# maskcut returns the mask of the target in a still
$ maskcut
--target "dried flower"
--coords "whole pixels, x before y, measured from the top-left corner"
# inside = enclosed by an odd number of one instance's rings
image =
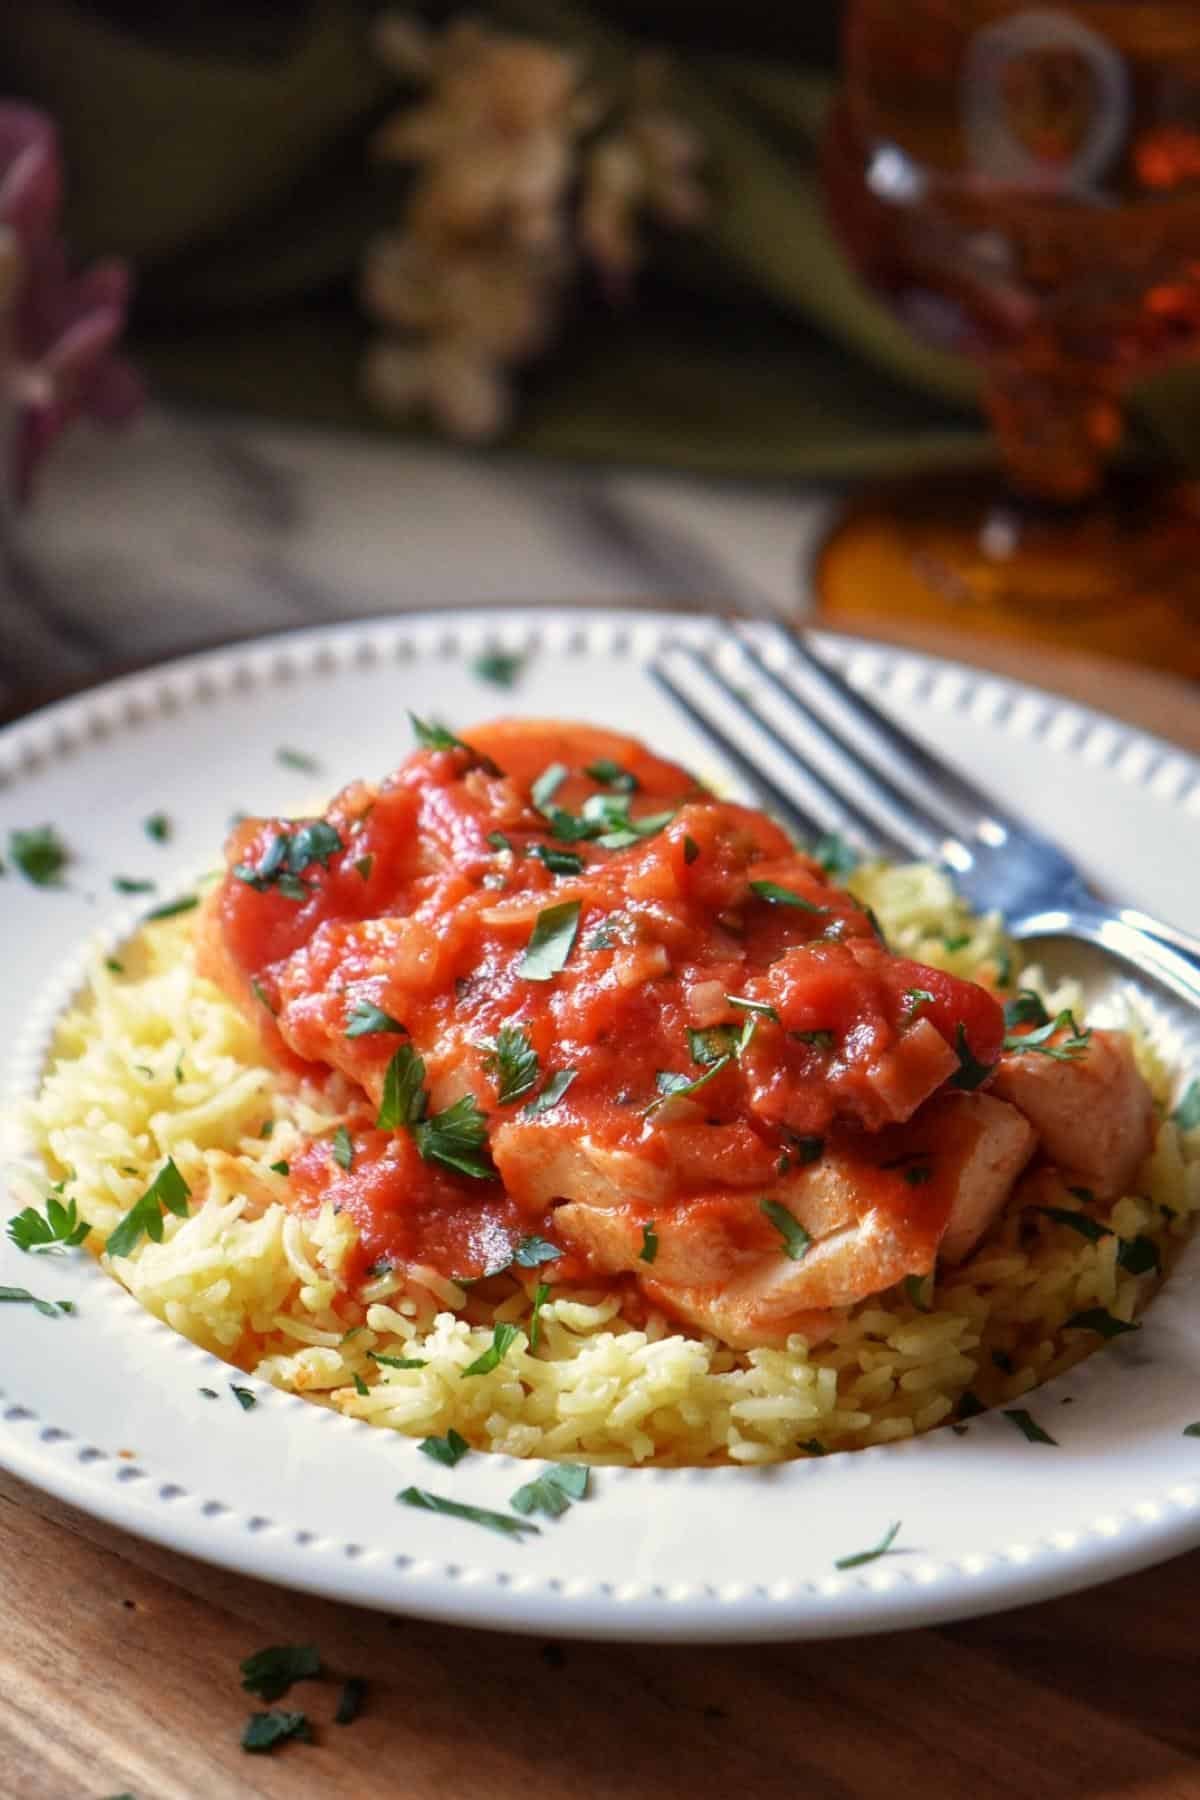
[[[704,195],[695,177],[699,142],[661,103],[662,65],[646,57],[635,67],[624,104],[587,84],[580,59],[554,46],[498,34],[479,23],[462,19],[437,36],[406,15],[385,14],[375,23],[375,50],[402,79],[425,86],[426,97],[385,123],[374,141],[378,155],[412,164],[416,172],[401,227],[369,245],[362,278],[363,304],[389,331],[368,353],[364,368],[365,389],[381,410],[398,415],[424,411],[450,436],[481,441],[498,435],[511,418],[511,370],[545,350],[559,324],[566,296],[583,259],[596,264],[612,297],[627,298],[640,258],[636,223],[648,213],[673,226],[694,226],[703,215]]]
[[[124,324],[130,289],[129,269],[114,259],[97,264],[80,276],[69,275],[65,248],[57,235],[62,181],[57,135],[51,122],[37,110],[10,101],[0,103],[0,376],[16,414],[9,468],[10,489],[19,504],[29,500],[36,469],[53,441],[75,416],[86,415],[110,427],[125,422],[140,408],[142,385],[134,370],[113,351]]]

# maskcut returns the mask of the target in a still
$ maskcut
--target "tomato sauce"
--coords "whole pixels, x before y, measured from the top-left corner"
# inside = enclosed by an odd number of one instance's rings
[[[426,1262],[445,1274],[474,1277],[503,1264],[523,1235],[553,1235],[553,1206],[576,1191],[581,1155],[624,1196],[652,1195],[657,1210],[764,1182],[814,1139],[885,1132],[970,1062],[990,1066],[1002,1049],[1002,1011],[981,987],[889,954],[868,914],[764,814],[710,795],[685,770],[610,732],[566,724],[505,721],[418,750],[383,784],[347,787],[320,821],[250,820],[239,826],[228,847],[229,872],[200,917],[202,963],[258,1020],[267,1048],[282,1065],[340,1071],[365,1092],[349,1169],[338,1164],[326,1139],[308,1145],[290,1164],[294,1204],[308,1209],[330,1199],[357,1219],[362,1241],[360,1272],[383,1261]],[[442,1155],[453,1119],[467,1119],[469,1170]],[[406,1071],[416,1085],[407,1116],[396,1123],[387,1092]],[[889,1180],[899,1206],[922,1204],[913,1187]]]

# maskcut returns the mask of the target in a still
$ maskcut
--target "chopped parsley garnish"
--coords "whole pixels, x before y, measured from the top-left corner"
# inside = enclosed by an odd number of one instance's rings
[[[265,1009],[273,1015],[277,1015],[278,1009],[272,1002],[265,990],[257,979],[253,979],[250,985],[256,998]]]
[[[779,1015],[775,1008],[768,1003],[752,1000],[727,993],[724,997],[728,1004],[738,1009],[758,1016],[775,1023],[780,1023]]]
[[[917,1311],[927,1314],[931,1309],[926,1298],[926,1289],[927,1277],[916,1274],[911,1274],[905,1278],[903,1283],[906,1294],[910,1302]]]
[[[1193,1080],[1170,1116],[1172,1121],[1183,1131],[1191,1131],[1200,1125],[1200,1077]]]
[[[355,860],[352,866],[364,882],[369,881],[373,870],[375,857],[373,853],[367,853]]]
[[[533,1480],[519,1488],[511,1497],[510,1503],[514,1510],[524,1516],[538,1511],[554,1519],[567,1511],[572,1503],[586,1497],[591,1473],[587,1465],[565,1464],[552,1464]]]
[[[535,1118],[554,1107],[564,1096],[576,1078],[579,1071],[574,1069],[558,1070],[551,1074],[539,1093],[522,1108],[522,1117]]]
[[[1069,1010],[1065,1010],[1039,1028],[1030,1032],[1004,1036],[1004,1051],[1011,1053],[1033,1053],[1045,1055],[1059,1061],[1072,1061],[1086,1051],[1092,1034],[1090,1029],[1080,1030]],[[1061,1045],[1055,1045],[1050,1040],[1062,1030],[1069,1030],[1070,1035]]]
[[[700,854],[700,847],[689,834],[685,834],[683,841],[683,851],[685,864],[689,866],[695,862]]]
[[[586,866],[583,858],[574,852],[552,846],[539,844],[530,847],[529,854],[541,861],[548,871],[554,874],[569,876],[581,874]]]
[[[1190,1437],[1200,1437],[1200,1421],[1194,1422],[1183,1428],[1182,1435]]]
[[[495,1169],[486,1149],[487,1121],[472,1094],[465,1094],[449,1108],[413,1124],[412,1131],[419,1152],[424,1160],[434,1162],[471,1177],[486,1180],[494,1178]]]
[[[956,1048],[960,1065],[956,1074],[949,1079],[948,1086],[965,1091],[971,1091],[979,1087],[991,1074],[995,1065],[982,1063],[973,1055],[963,1022],[959,1021],[956,1026]]]
[[[539,1059],[526,1032],[521,1025],[506,1023],[500,1026],[494,1044],[484,1046],[484,1067],[487,1073],[496,1077],[498,1105],[510,1104],[528,1094],[536,1085],[540,1072]]]
[[[889,948],[885,934],[874,908],[870,906],[864,906],[862,909],[871,927],[873,933],[877,941],[885,951]]]
[[[311,894],[311,886],[301,879],[304,870],[314,863],[328,870],[332,856],[344,850],[345,846],[338,832],[324,820],[314,820],[292,832],[277,831],[256,864],[238,863],[231,869],[235,878],[259,892],[273,889],[283,897],[296,902],[304,902]]]
[[[502,1362],[518,1336],[518,1327],[509,1323],[498,1323],[493,1327],[493,1343],[477,1358],[462,1371],[462,1378],[492,1373]]]
[[[312,1729],[304,1712],[275,1709],[269,1711],[252,1713],[245,1727],[241,1740],[241,1748],[246,1752],[256,1754],[268,1753],[281,1743],[290,1740],[306,1743],[312,1743]]]
[[[1106,1236],[1113,1235],[1111,1228],[1094,1219],[1086,1212],[1050,1206],[1039,1206],[1031,1209],[1048,1218],[1056,1224],[1072,1229],[1089,1242],[1096,1243]]]
[[[105,1249],[110,1256],[128,1256],[144,1234],[157,1243],[163,1239],[163,1208],[180,1217],[187,1217],[190,1188],[169,1156],[147,1190],[121,1220],[107,1239]]]
[[[659,1071],[656,1076],[656,1085],[659,1097],[643,1110],[643,1116],[648,1116],[656,1111],[669,1099],[691,1095],[707,1084],[735,1060],[731,1051],[708,1065],[700,1076],[692,1078],[680,1072]]]
[[[795,1040],[815,1048],[832,1049],[835,1045],[835,1035],[833,1031],[826,1029],[795,1031],[788,1034]]]
[[[638,791],[640,784],[633,774],[611,759],[604,758],[585,766],[585,773],[598,783],[614,792],[626,794],[631,794]]]
[[[935,997],[932,992],[917,987],[904,991],[903,1023],[910,1024],[917,1018],[923,1008],[934,1003]]]
[[[955,953],[965,948],[970,942],[969,932],[943,936],[943,946],[948,953]]]
[[[377,1034],[398,1034],[407,1035],[406,1027],[388,1013],[371,1002],[360,1000],[351,1006],[346,1016],[344,1034],[348,1039]]]
[[[72,1197],[65,1205],[59,1196],[52,1194],[47,1197],[45,1218],[31,1205],[9,1220],[6,1235],[19,1250],[31,1253],[57,1252],[80,1245],[92,1229],[87,1221],[79,1219],[76,1201]]]
[[[170,820],[166,812],[158,811],[149,815],[143,822],[143,828],[147,836],[153,841],[162,844],[170,838],[172,829]]]
[[[515,848],[506,833],[499,831],[488,832],[486,841],[491,848],[498,853],[516,854]]]
[[[528,1338],[530,1349],[536,1349],[540,1338],[541,1318],[541,1311],[549,1297],[551,1290],[550,1284],[541,1281],[536,1288],[531,1311]]]
[[[582,820],[587,829],[586,836],[595,837],[601,847],[616,850],[626,848],[661,831],[673,820],[677,809],[669,809],[637,819],[630,817],[630,798],[627,794],[592,795],[583,805]]]
[[[839,1570],[847,1570],[867,1564],[884,1556],[890,1552],[901,1527],[902,1521],[896,1521],[891,1524],[878,1544],[872,1548],[836,1559],[834,1566]]]
[[[785,1206],[773,1199],[763,1197],[760,1201],[760,1209],[780,1235],[783,1254],[792,1261],[802,1261],[814,1241],[810,1234]]]
[[[280,1160],[269,1165],[271,1171],[280,1175],[286,1177],[290,1174],[290,1165],[288,1161],[284,1160]]]
[[[470,1444],[452,1427],[444,1437],[430,1436],[420,1441],[419,1449],[433,1460],[446,1467],[453,1467],[469,1453]]]
[[[206,1398],[214,1400],[219,1398],[218,1391],[206,1386],[200,1386],[197,1391],[200,1395]]]
[[[1142,1233],[1131,1239],[1121,1239],[1118,1244],[1117,1263],[1125,1272],[1138,1276],[1159,1272],[1161,1268],[1161,1259],[1158,1247],[1152,1239]]]
[[[145,916],[147,922],[167,919],[195,909],[199,904],[198,896],[190,895],[163,904],[149,911]]]
[[[805,1166],[819,1160],[824,1151],[824,1139],[818,1136],[793,1134],[788,1132],[791,1159],[800,1165]]]
[[[537,1235],[532,1234],[521,1239],[516,1248],[513,1259],[518,1266],[525,1268],[536,1268],[548,1262],[558,1260],[563,1254],[562,1250],[544,1238]]]
[[[1058,1447],[1057,1441],[1038,1424],[1026,1409],[1003,1409],[1003,1415],[1030,1442]],[[960,1401],[960,1417],[965,1416]]]
[[[333,1159],[341,1169],[348,1172],[353,1168],[354,1148],[352,1139],[346,1125],[340,1124],[335,1132],[332,1143],[332,1151]]]
[[[825,1445],[817,1438],[797,1441],[797,1447],[809,1455],[816,1456],[825,1456],[829,1453]]]
[[[27,1289],[11,1286],[0,1286],[0,1303],[30,1303],[42,1316],[55,1317],[74,1312],[74,1305],[70,1302],[53,1302],[44,1300],[34,1295]]]
[[[514,686],[522,670],[525,660],[522,654],[492,650],[479,655],[471,665],[473,673],[481,680],[506,689]]]
[[[380,1130],[393,1130],[414,1125],[423,1118],[427,1102],[424,1086],[425,1064],[408,1042],[396,1049],[388,1065],[376,1125]]]
[[[859,865],[860,859],[858,855],[838,832],[824,833],[815,841],[809,853],[828,874],[835,876],[850,875]]]
[[[308,774],[316,774],[320,772],[321,766],[317,759],[308,754],[287,746],[279,746],[275,753],[276,761],[283,766]]]
[[[294,1682],[317,1677],[321,1671],[321,1660],[317,1648],[311,1645],[270,1646],[244,1659],[239,1665],[243,1689],[269,1704],[285,1695]]]
[[[436,721],[426,722],[410,711],[409,717],[418,745],[422,748],[434,750],[465,750],[474,757],[476,754],[470,745]]]
[[[112,878],[112,885],[115,891],[127,894],[135,894],[152,892],[157,884],[153,880],[122,875],[117,875]]]
[[[415,1486],[410,1486],[397,1494],[397,1500],[407,1505],[477,1524],[510,1537],[539,1533],[540,1528],[525,1519],[452,1500]]]
[[[548,815],[555,795],[570,773],[567,765],[560,763],[553,763],[541,772],[531,785],[530,796],[533,806],[544,815]]]
[[[119,975],[125,972],[124,965],[117,957],[109,956],[104,959],[105,967],[111,972]]]
[[[1104,1308],[1096,1307],[1082,1310],[1073,1314],[1066,1319],[1063,1329],[1078,1329],[1095,1333],[1106,1341],[1121,1335],[1141,1330],[1140,1324],[1121,1320]]]
[[[361,1398],[369,1395],[370,1391],[369,1387],[357,1371],[352,1371],[352,1380],[356,1392]]]
[[[52,825],[46,825],[38,828],[15,829],[10,832],[8,842],[11,859],[26,879],[38,886],[60,886],[62,873],[70,859],[70,854]]]
[[[245,1413],[254,1409],[257,1404],[257,1397],[250,1389],[234,1384],[230,1384],[231,1391],[237,1400],[240,1407]]]
[[[734,1050],[738,1034],[737,1028],[730,1025],[719,1025],[702,1029],[688,1028],[687,1033],[689,1051],[694,1063],[707,1068],[719,1062],[726,1062]]]
[[[406,1357],[398,1357],[372,1351],[367,1352],[368,1357],[377,1364],[403,1371],[425,1368],[428,1364],[425,1359]]]
[[[655,1228],[655,1221],[644,1222],[642,1228],[642,1245],[638,1259],[648,1264],[653,1264],[657,1256],[659,1245],[659,1240]]]
[[[349,1677],[343,1682],[333,1717],[336,1724],[340,1726],[346,1726],[354,1722],[361,1712],[367,1689],[366,1681],[358,1677]]]
[[[819,906],[804,898],[793,890],[770,881],[762,880],[752,880],[749,884],[751,891],[758,897],[770,903],[784,905],[811,913],[825,915],[831,910],[827,907]]]
[[[517,973],[525,980],[549,981],[564,968],[573,948],[579,925],[581,903],[577,900],[562,902],[540,911],[527,947],[517,968]]]
[[[1049,1021],[1049,1015],[1039,995],[1034,990],[1022,989],[1004,1008],[1004,1021],[1007,1028],[1011,1030],[1020,1025],[1030,1024],[1041,1027]]]

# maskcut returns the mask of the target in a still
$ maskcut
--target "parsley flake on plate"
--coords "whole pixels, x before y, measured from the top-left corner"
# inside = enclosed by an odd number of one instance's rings
[[[42,1316],[55,1317],[74,1312],[74,1304],[70,1302],[53,1302],[44,1300],[34,1295],[27,1289],[11,1286],[0,1286],[0,1303],[22,1303],[31,1304]]]
[[[165,920],[195,909],[199,904],[199,896],[189,895],[164,903],[144,914],[147,922]]]
[[[156,885],[154,880],[142,878],[136,878],[123,875],[117,875],[112,878],[112,886],[115,891],[126,894],[136,894],[152,892]]]
[[[344,1034],[349,1040],[367,1035],[382,1034],[408,1035],[406,1027],[388,1013],[369,1001],[359,1000],[351,1006],[346,1016]]]
[[[548,871],[558,875],[571,876],[581,874],[586,866],[583,858],[577,853],[553,846],[537,844],[530,846],[528,854],[541,861]]]
[[[700,854],[700,847],[690,835],[685,834],[683,841],[683,851],[685,865],[691,865],[697,860]]]
[[[521,1025],[506,1023],[500,1026],[494,1043],[483,1045],[485,1071],[497,1079],[497,1104],[506,1105],[520,1099],[536,1086],[540,1072],[539,1059],[526,1032]]]
[[[541,1322],[541,1312],[551,1292],[551,1285],[541,1281],[536,1288],[531,1311],[528,1338],[530,1350],[536,1349],[540,1338]]]
[[[346,1726],[354,1722],[361,1712],[368,1685],[363,1678],[349,1677],[343,1683],[333,1716],[335,1723],[340,1726]]]
[[[57,1252],[80,1245],[92,1229],[87,1221],[79,1219],[75,1198],[69,1199],[65,1205],[58,1196],[52,1194],[47,1197],[45,1218],[31,1205],[9,1220],[6,1234],[17,1248],[28,1253]]]
[[[653,1264],[658,1254],[659,1240],[655,1228],[655,1221],[643,1222],[642,1231],[642,1245],[637,1259],[648,1264]]]
[[[830,908],[817,905],[797,893],[793,890],[768,880],[752,880],[749,884],[751,891],[759,898],[773,904],[784,905],[794,909],[820,915],[829,914]]]
[[[476,1524],[510,1537],[540,1533],[540,1528],[525,1519],[456,1501],[414,1486],[410,1486],[397,1494],[396,1499],[404,1504]]]
[[[1058,1447],[1057,1441],[1040,1426],[1026,1409],[1004,1409],[1003,1415],[1030,1442]],[[960,1401],[959,1415],[963,1417],[967,1416]]]
[[[239,1664],[243,1689],[269,1704],[285,1695],[294,1682],[317,1677],[321,1671],[321,1656],[314,1645],[283,1645],[268,1647],[247,1657]]]
[[[774,1023],[780,1023],[779,1014],[771,1004],[752,1000],[737,995],[727,994],[723,996],[728,1004],[736,1008]]]
[[[424,1160],[434,1162],[476,1179],[491,1180],[497,1173],[486,1149],[487,1122],[473,1095],[466,1094],[446,1110],[414,1123],[412,1130],[418,1151]]]
[[[760,1202],[760,1209],[780,1235],[782,1252],[790,1261],[802,1261],[813,1243],[811,1235],[784,1205],[770,1198],[763,1198]]]
[[[279,746],[275,752],[276,761],[283,766],[308,774],[318,774],[321,769],[321,764],[315,757],[288,746]]]
[[[452,1427],[444,1437],[430,1436],[420,1441],[419,1449],[433,1460],[446,1467],[455,1467],[469,1452],[469,1446],[466,1440]]]
[[[387,1068],[376,1123],[378,1130],[395,1130],[416,1124],[423,1118],[427,1103],[424,1086],[425,1070],[424,1064],[409,1042],[395,1050]]]
[[[522,654],[493,649],[478,656],[471,665],[472,671],[478,679],[502,688],[511,689],[516,683],[522,671],[525,659]]]
[[[252,1713],[242,1733],[241,1747],[246,1753],[263,1754],[270,1752],[280,1744],[289,1740],[312,1744],[312,1730],[308,1718],[302,1711],[274,1710]]]
[[[52,825],[48,824],[40,827],[11,830],[8,842],[10,858],[23,876],[33,884],[45,887],[61,885],[62,874],[70,859],[70,853]]]
[[[614,792],[629,794],[638,791],[640,785],[635,775],[611,759],[604,758],[585,766],[585,773],[598,783]]]
[[[892,1552],[892,1547],[901,1528],[902,1521],[896,1521],[891,1524],[878,1544],[870,1549],[841,1557],[835,1560],[834,1567],[839,1570],[847,1570],[868,1564]]]
[[[163,1239],[163,1208],[179,1217],[187,1217],[190,1188],[169,1156],[147,1190],[119,1222],[107,1239],[105,1249],[110,1256],[129,1256],[144,1234],[157,1243]]]
[[[237,1400],[240,1407],[245,1413],[254,1409],[257,1404],[257,1397],[250,1389],[230,1383],[230,1389]]]
[[[528,980],[549,981],[564,968],[574,945],[579,926],[581,903],[576,900],[561,902],[539,912],[527,947],[517,968],[518,975]]]
[[[585,1498],[588,1491],[590,1471],[587,1465],[569,1464],[552,1464],[533,1480],[519,1488],[509,1500],[513,1509],[524,1516],[537,1511],[553,1518],[561,1516],[574,1502]]]
[[[1069,1316],[1064,1323],[1064,1329],[1077,1329],[1095,1333],[1106,1341],[1122,1335],[1140,1330],[1140,1324],[1121,1320],[1104,1308],[1096,1307],[1082,1310]]]
[[[492,1344],[477,1358],[461,1372],[462,1378],[485,1375],[494,1371],[505,1358],[519,1334],[518,1327],[510,1323],[498,1323],[494,1325]]]
[[[1190,1437],[1200,1437],[1200,1420],[1190,1424],[1183,1428],[1182,1435]]]
[[[143,823],[143,829],[146,835],[153,841],[161,844],[166,842],[170,838],[172,829],[170,820],[167,814],[161,811],[156,811],[146,817]]]

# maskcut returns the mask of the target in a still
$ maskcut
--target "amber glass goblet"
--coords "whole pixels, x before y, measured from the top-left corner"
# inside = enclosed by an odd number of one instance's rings
[[[1126,399],[1133,382],[1200,353],[1200,4],[1195,0],[1088,0],[1037,8],[993,0],[850,0],[846,25],[846,87],[826,137],[827,194],[833,223],[859,273],[916,335],[976,362],[1002,469],[898,483],[853,502],[821,553],[817,574],[820,610],[830,621],[896,617],[1074,644],[1200,676],[1200,489],[1122,456]]]

